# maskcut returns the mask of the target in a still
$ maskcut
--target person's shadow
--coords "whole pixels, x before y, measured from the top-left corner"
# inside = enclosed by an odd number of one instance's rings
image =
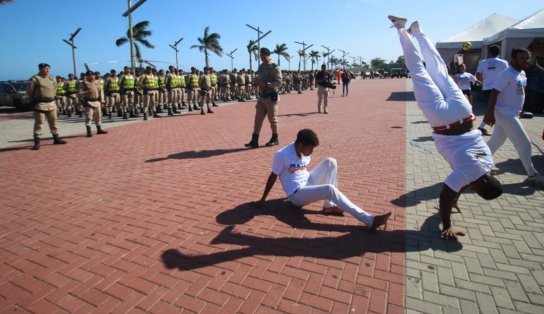
[[[192,151],[188,151],[167,155],[169,156],[146,160],[145,162],[151,163],[152,162],[157,162],[166,160],[171,159],[179,159],[177,160],[186,159],[208,158],[211,157],[216,156],[243,151],[247,151],[247,148],[235,148],[233,149],[220,149],[210,150]]]
[[[255,255],[286,256],[301,256],[321,258],[335,260],[364,255],[366,253],[399,252],[418,251],[430,249],[452,252],[462,249],[462,243],[451,241],[445,241],[441,239],[439,226],[440,220],[438,213],[426,219],[420,230],[399,230],[371,232],[362,226],[315,223],[304,216],[311,214],[318,214],[320,212],[298,209],[283,199],[266,202],[266,207],[261,209],[252,207],[250,202],[243,204],[219,214],[216,218],[217,223],[229,225],[212,240],[210,244],[227,244],[241,246],[238,248],[209,254],[195,255],[186,254],[175,248],[166,249],[162,254],[162,261],[167,269],[191,270]],[[313,238],[286,237],[268,238],[240,233],[235,230],[236,225],[243,224],[260,215],[271,215],[294,229],[314,230],[345,233],[343,235]]]

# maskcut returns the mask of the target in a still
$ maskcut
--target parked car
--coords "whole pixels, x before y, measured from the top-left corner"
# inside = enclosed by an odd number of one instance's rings
[[[400,68],[392,68],[391,71],[391,78],[408,78],[408,74],[407,73],[404,69]]]
[[[26,90],[28,82],[26,81],[2,81],[0,84],[0,106],[11,106],[15,108],[20,111],[27,111],[32,109],[30,101],[30,97],[27,96]]]

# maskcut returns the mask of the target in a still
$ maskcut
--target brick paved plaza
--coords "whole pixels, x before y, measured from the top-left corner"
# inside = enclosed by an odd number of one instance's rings
[[[338,160],[340,189],[353,201],[374,214],[393,212],[386,231],[371,233],[352,216],[336,217],[319,215],[321,204],[316,203],[299,210],[286,201],[278,181],[264,209],[256,209],[247,204],[261,196],[276,147],[247,150],[243,146],[251,137],[255,101],[223,105],[213,114],[188,113],[159,119],[104,122],[109,134],[85,138],[83,118],[61,119],[60,133],[69,144],[53,146],[46,126],[41,151],[32,151],[32,113],[0,113],[0,311],[28,313],[172,313],[177,312],[226,313],[544,313],[544,191],[524,184],[524,170],[510,141],[495,154],[497,176],[506,191],[498,200],[486,201],[469,192],[462,195],[459,204],[463,214],[453,213],[453,224],[468,233],[457,242],[447,242],[439,238],[438,195],[449,167],[436,151],[429,125],[413,99],[410,79],[352,80],[349,97],[340,97],[340,90],[330,100],[330,115],[317,114],[315,91],[280,96],[280,146],[290,143],[300,128],[313,128],[319,136],[321,144],[314,152],[312,166],[330,155]],[[532,140],[535,167],[544,174],[543,116],[522,121]],[[260,140],[262,145],[270,138],[270,128],[265,120]],[[480,103],[476,109],[480,122],[483,108]]]

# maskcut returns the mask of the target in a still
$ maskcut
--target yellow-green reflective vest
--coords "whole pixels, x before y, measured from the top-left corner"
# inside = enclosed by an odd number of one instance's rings
[[[77,86],[76,88],[77,81],[75,80],[69,80],[67,83],[67,92],[73,94],[71,93],[75,93],[77,90]]]
[[[105,90],[105,83],[104,79],[100,78],[99,80],[98,78],[99,85],[100,83],[101,91],[104,92]]]
[[[146,75],[145,81],[144,84],[144,88],[148,90],[154,90],[158,88],[158,83],[157,78],[153,75]]]
[[[168,87],[172,89],[172,88],[176,88],[177,86],[177,76],[178,75],[170,73],[170,78],[168,82]]]
[[[218,85],[217,84],[217,77],[215,73],[211,73],[213,74],[210,74],[211,81],[211,85],[214,86]]]
[[[109,82],[107,88],[108,91],[111,92],[119,92],[119,79],[116,77],[111,78],[111,76],[108,82]]]
[[[135,82],[134,77],[133,75],[124,75],[123,84],[122,84],[123,89],[128,90],[133,90],[135,86]]]
[[[185,76],[186,75],[180,74],[182,75],[178,75],[179,80],[179,84],[178,86],[182,88],[185,88],[186,87]]]
[[[56,94],[59,96],[64,96],[66,93],[66,91],[64,87],[64,83],[63,85],[62,82],[58,82],[57,85]]]
[[[160,89],[164,89],[165,87],[165,77],[163,76],[159,76],[158,79],[158,86]]]
[[[199,78],[197,74],[192,73],[191,75],[191,79],[190,83],[191,88],[198,88],[199,86]]]

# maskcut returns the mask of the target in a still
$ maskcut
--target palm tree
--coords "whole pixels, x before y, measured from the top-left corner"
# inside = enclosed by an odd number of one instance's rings
[[[205,62],[207,68],[209,65],[209,57],[208,50],[214,52],[217,56],[222,56],[223,52],[223,48],[220,46],[219,39],[222,37],[217,33],[209,34],[209,26],[207,26],[204,31],[204,35],[202,38],[198,38],[200,45],[194,45],[189,48],[198,48],[200,52],[204,52],[205,58]]]
[[[278,66],[281,66],[280,61],[280,56],[283,56],[287,61],[290,56],[286,49],[288,49],[285,43],[281,43],[283,44],[276,44],[276,47],[272,53],[277,54],[278,54]]]
[[[148,48],[152,49],[155,47],[149,42],[145,38],[152,35],[152,31],[146,29],[149,25],[149,21],[142,21],[133,26],[132,30],[133,32],[134,46],[137,60],[142,60],[141,50],[137,43],[141,44]],[[127,30],[127,34],[126,37],[121,37],[117,39],[115,43],[118,47],[128,42],[130,42],[129,37],[130,39],[130,30]]]
[[[306,52],[302,50],[298,50],[297,53],[298,51],[299,58],[299,62],[298,71],[300,71],[301,65],[301,60],[304,60],[304,69],[305,67],[305,62]]]
[[[257,62],[258,60],[258,47],[256,41],[250,40],[247,46],[247,50],[249,54],[249,63],[250,71],[252,71],[252,61],[253,57]]]
[[[319,51],[317,51],[311,50],[309,56],[311,58],[312,66],[312,72],[314,68],[314,64],[318,63],[321,56],[319,53]]]
[[[328,68],[329,65],[328,63],[330,62],[328,61],[329,59],[330,54],[331,56],[331,52],[322,52],[322,57],[324,58],[324,62],[323,63],[327,65]]]
[[[333,56],[330,59],[330,67],[331,69],[335,68],[338,63],[339,65],[340,60],[337,58]]]
[[[5,4],[10,2],[14,2],[14,0],[0,0],[0,4]]]

